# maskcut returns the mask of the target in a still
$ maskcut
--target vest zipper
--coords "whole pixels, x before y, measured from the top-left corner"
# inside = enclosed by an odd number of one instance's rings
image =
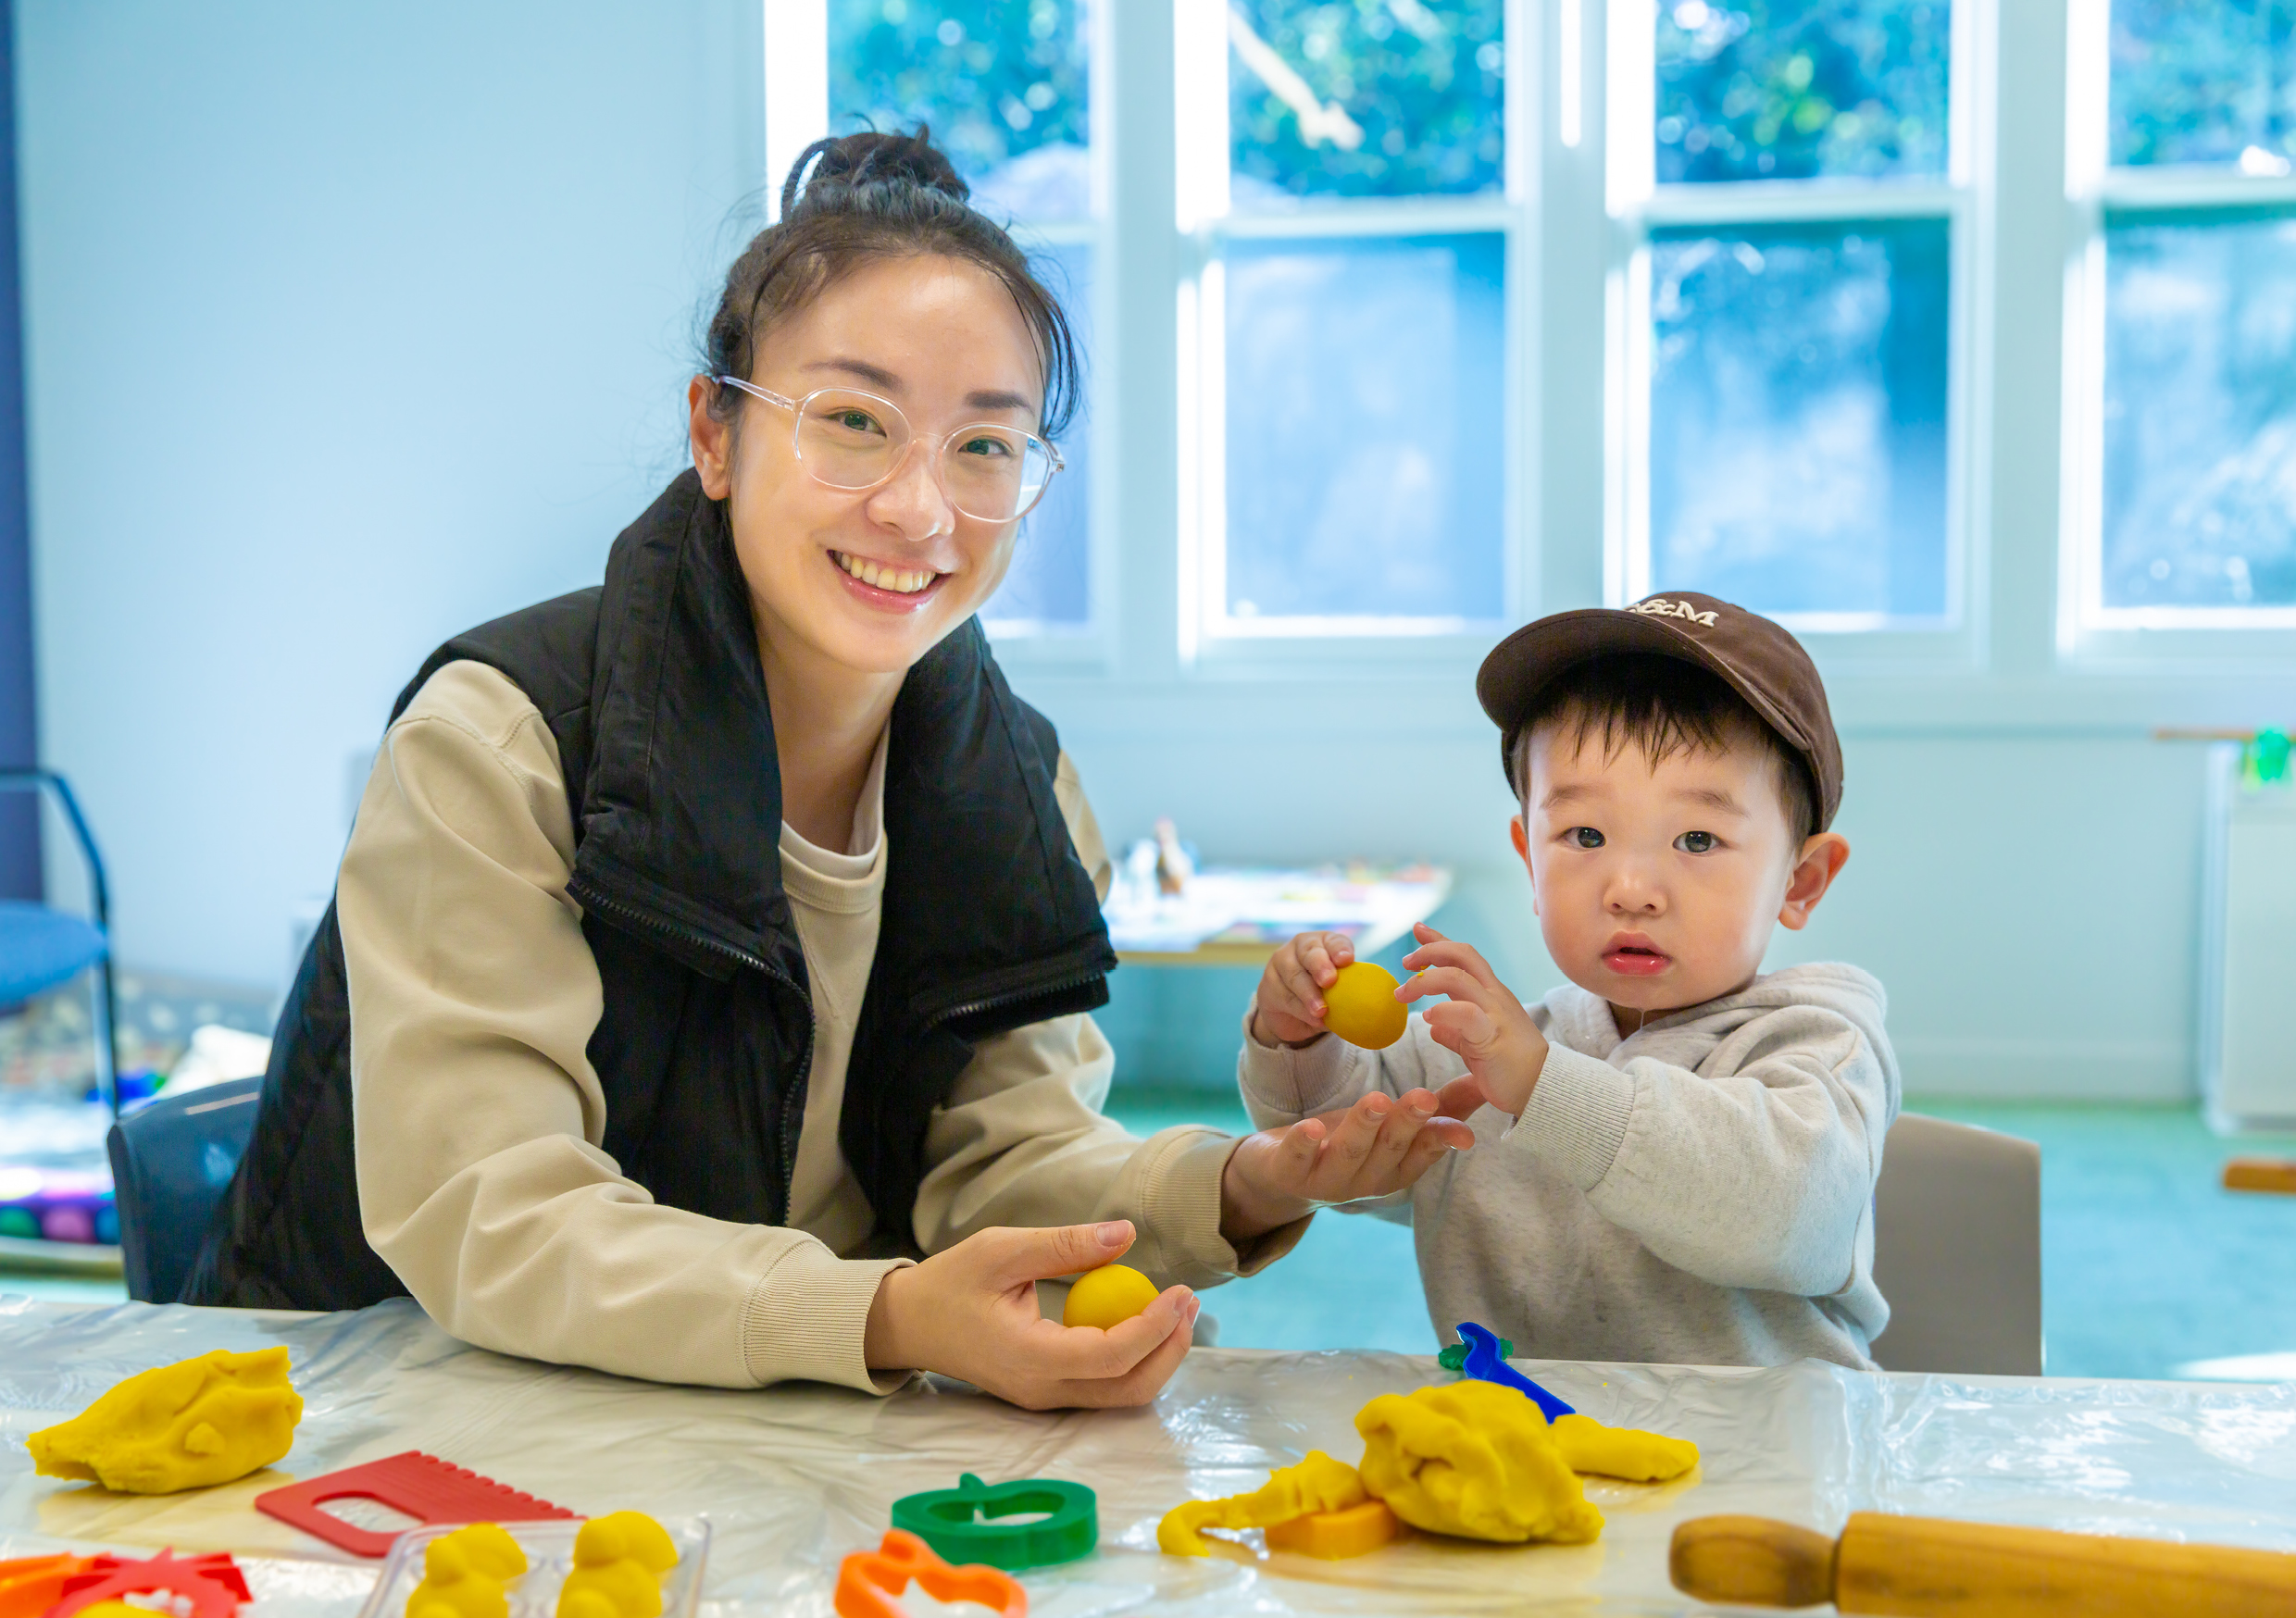
[[[927,1027],[938,1027],[946,1022],[1019,1002],[1061,993],[1106,977],[1105,971],[1087,970],[1050,982],[976,1001],[964,1002],[930,1016]]]
[[[685,925],[663,920],[654,914],[608,895],[592,884],[574,877],[568,881],[567,893],[586,908],[607,912],[640,927],[725,957],[780,984],[806,1005],[806,1040],[796,1070],[808,1083],[817,1027],[810,996],[800,989],[792,979],[762,958]],[[787,1224],[799,1127],[802,1124],[803,1107],[791,1107],[784,1096],[778,1144],[781,1173],[772,1224],[778,1226]]]

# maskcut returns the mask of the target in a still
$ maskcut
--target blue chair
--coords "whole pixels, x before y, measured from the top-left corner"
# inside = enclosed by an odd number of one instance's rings
[[[125,1277],[130,1298],[145,1302],[176,1302],[200,1251],[207,1228],[252,1136],[263,1079],[257,1077],[228,1081],[161,1098],[114,1123],[108,1136]]]
[[[41,769],[0,769],[0,790],[53,791],[69,823],[89,873],[92,917],[84,918],[28,901],[0,900],[0,1007],[13,1007],[93,966],[98,968],[93,989],[96,1089],[117,1117],[119,1108],[113,966],[109,946],[107,886],[101,858],[83,815],[66,779],[56,772]]]

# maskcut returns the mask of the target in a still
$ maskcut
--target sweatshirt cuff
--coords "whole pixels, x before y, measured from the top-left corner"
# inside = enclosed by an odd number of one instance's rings
[[[1253,1007],[1248,1005],[1242,1018],[1238,1076],[1240,1089],[1255,1124],[1273,1117],[1288,1122],[1330,1109],[1344,1092],[1350,1047],[1330,1034],[1299,1048],[1262,1044],[1252,1032]]]
[[[1606,1176],[1621,1148],[1634,1109],[1635,1083],[1628,1075],[1599,1059],[1553,1043],[1523,1113],[1502,1139],[1520,1144],[1541,1163],[1561,1172],[1583,1191],[1591,1191]]]
[[[742,1341],[744,1365],[760,1386],[791,1379],[815,1380],[885,1396],[898,1390],[911,1375],[907,1370],[869,1371],[865,1361],[867,1318],[884,1274],[910,1263],[906,1259],[844,1261],[817,1240],[807,1237],[796,1242],[759,1278],[743,1310]]]
[[[1258,1272],[1288,1252],[1304,1232],[1312,1214],[1269,1230],[1236,1248],[1221,1234],[1222,1184],[1226,1164],[1240,1143],[1237,1138],[1207,1128],[1169,1131],[1179,1138],[1150,1165],[1142,1193],[1142,1219],[1155,1238],[1159,1268],[1170,1281],[1200,1288]]]

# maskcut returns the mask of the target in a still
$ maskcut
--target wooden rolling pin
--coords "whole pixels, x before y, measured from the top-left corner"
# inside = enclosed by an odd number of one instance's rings
[[[1833,1600],[1841,1613],[1919,1615],[1923,1618],[2250,1618],[2256,1614],[2296,1612],[2296,1554],[1865,1512],[1852,1514],[1840,1539],[1761,1516],[1716,1515],[1682,1523],[1672,1537],[1669,1571],[1675,1587],[1703,1601],[1798,1608]]]

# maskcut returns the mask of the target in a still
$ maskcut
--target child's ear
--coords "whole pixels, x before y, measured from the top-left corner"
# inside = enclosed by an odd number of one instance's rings
[[[1848,860],[1851,845],[1839,833],[1826,832],[1810,837],[1803,844],[1788,885],[1778,920],[1790,930],[1799,930],[1805,927],[1811,915]]]
[[[1522,816],[1517,815],[1510,818],[1510,837],[1514,848],[1532,879],[1533,914],[1538,914],[1538,900],[1535,872],[1532,867],[1528,846],[1528,834]]]

